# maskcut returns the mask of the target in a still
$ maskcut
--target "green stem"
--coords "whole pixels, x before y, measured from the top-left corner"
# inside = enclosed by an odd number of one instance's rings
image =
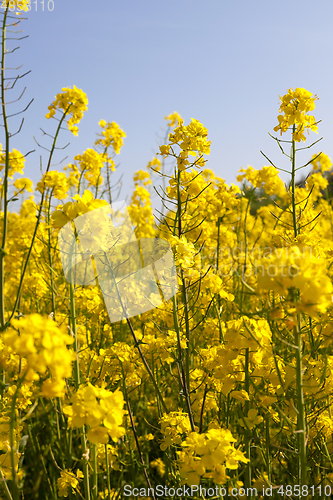
[[[296,163],[296,152],[295,141],[296,140],[292,139],[292,160],[291,158],[292,164],[291,180],[292,200],[292,207],[293,223],[294,235],[296,239],[298,233],[297,222],[296,206],[295,189],[295,185]],[[293,125],[293,134],[295,133],[296,129],[296,125]]]
[[[269,482],[271,482],[272,477],[271,479],[272,466],[270,456],[270,438],[269,425],[270,419],[268,415],[266,418],[265,426],[266,434],[266,453],[267,469],[267,473]]]
[[[5,321],[4,286],[4,267],[5,247],[7,234],[8,216],[8,201],[7,197],[8,193],[9,156],[9,133],[5,102],[5,57],[6,49],[5,45],[6,35],[6,23],[8,11],[8,5],[4,13],[4,17],[2,27],[2,48],[1,71],[1,97],[2,111],[5,135],[5,172],[2,191],[3,195],[4,205],[3,226],[2,241],[0,252],[0,325],[2,329],[4,329]]]
[[[27,372],[25,372],[21,378],[19,378],[15,392],[13,396],[11,407],[10,420],[10,437],[11,457],[12,479],[12,492],[13,500],[19,500],[19,492],[17,484],[17,478],[15,461],[16,447],[15,442],[15,438],[16,402],[19,392],[25,378]]]
[[[298,471],[299,477],[299,484],[303,485],[307,485],[307,463],[306,440],[306,422],[304,398],[302,376],[303,378],[302,357],[302,344],[301,321],[300,313],[297,316],[297,324],[294,328],[294,335],[296,350],[296,373],[297,407],[297,432],[299,463]],[[295,186],[296,162],[296,151],[294,138],[292,138],[292,166],[291,179],[292,201],[292,208],[293,222],[294,236],[296,239],[298,233],[296,207]],[[294,296],[296,302],[299,298],[299,292],[295,291]],[[293,135],[296,130],[296,125],[293,125]]]
[[[173,304],[174,324],[177,335],[177,340],[179,361],[178,365],[182,388],[186,404],[191,427],[191,431],[195,432],[195,427],[193,415],[191,407],[190,396],[190,334],[188,308],[188,300],[186,286],[183,269],[181,269],[181,290],[184,308],[184,316],[186,335],[187,345],[185,351],[185,366],[184,368],[183,351],[181,346],[180,331],[180,327],[178,319],[178,312],[176,296],[173,296]],[[179,239],[182,234],[182,214],[181,187],[181,171],[178,169],[177,176],[177,218],[174,223],[178,225],[177,230]]]
[[[92,492],[92,496],[94,500],[97,500],[98,494],[98,487],[97,468],[97,452],[96,445],[94,442],[93,447],[93,481]]]
[[[251,460],[250,449],[251,439],[247,428],[244,433],[245,448],[245,452],[246,456],[250,461],[245,468],[245,484],[247,488],[251,488]],[[245,390],[249,395],[249,387],[250,383],[249,378],[249,348],[246,348],[245,355]],[[250,407],[250,403],[247,399],[245,402],[245,411],[247,417]]]
[[[188,299],[185,280],[183,270],[181,270],[182,289],[182,293],[184,309],[184,314],[185,328],[186,334],[187,346],[185,350],[185,367],[186,381],[188,393],[190,393],[190,339],[189,316]]]
[[[78,391],[80,383],[80,377],[79,356],[77,335],[76,320],[75,302],[74,291],[74,286],[71,273],[70,281],[69,285],[70,295],[70,318],[71,326],[74,337],[74,349],[76,353],[76,358],[74,362],[74,375],[76,391]],[[89,463],[86,457],[83,456],[83,469],[84,479],[85,499],[90,500],[89,472]],[[81,440],[81,445],[82,453],[86,453],[87,443],[84,424],[80,430]]]
[[[183,353],[181,345],[180,330],[178,319],[177,308],[177,302],[175,292],[173,298],[173,306],[174,324],[177,336],[178,355],[178,359],[177,363],[179,372],[179,378],[185,400],[186,405],[191,427],[192,432],[196,431],[195,430],[195,425],[191,406],[188,388],[187,385],[183,359]]]
[[[106,464],[107,480],[108,496],[108,500],[111,500],[111,492],[110,475],[109,464],[108,455],[108,451],[107,444],[105,444],[105,458]]]
[[[69,285],[70,299],[70,323],[72,331],[74,338],[74,350],[76,354],[76,358],[74,362],[74,375],[76,391],[79,389],[80,381],[79,357],[78,344],[77,334],[76,321],[76,317],[74,289],[74,285],[71,278]]]
[[[296,374],[297,396],[297,408],[298,412],[297,417],[297,431],[298,441],[299,463],[299,484],[306,485],[307,483],[307,463],[306,440],[306,423],[304,399],[302,376],[302,335],[300,331],[300,315],[298,315],[298,325],[294,328],[295,344],[297,346],[296,351]]]
[[[48,227],[48,253],[50,270],[51,290],[51,300],[53,316],[53,320],[55,320],[55,304],[54,285],[54,281],[52,269],[52,264],[51,243],[51,229],[52,228]],[[50,226],[50,217],[51,205],[52,193],[51,191],[49,201],[47,219],[48,217],[48,226]]]
[[[111,193],[110,178],[109,168],[108,161],[106,166],[107,178],[107,187],[109,198],[109,203],[112,207],[112,197]],[[107,153],[107,148],[105,148],[105,152],[103,153]]]
[[[185,326],[186,332],[187,346],[185,350],[185,371],[187,390],[190,394],[190,378],[189,374],[190,370],[190,334],[189,323],[188,306],[188,302],[186,286],[183,269],[181,269],[181,280],[182,284],[181,287],[182,299],[183,297],[184,313]],[[181,220],[182,212],[182,206],[180,185],[181,179],[181,171],[178,171],[177,178],[177,200],[178,222],[178,237],[180,238],[182,234],[182,218]]]

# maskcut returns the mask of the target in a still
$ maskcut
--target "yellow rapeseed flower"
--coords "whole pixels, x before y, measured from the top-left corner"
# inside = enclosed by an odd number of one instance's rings
[[[305,141],[306,139],[304,132],[306,129],[311,130],[317,133],[317,125],[314,116],[307,114],[315,109],[315,102],[318,98],[318,96],[311,93],[303,88],[297,88],[294,90],[290,88],[286,94],[280,98],[281,102],[280,109],[281,114],[278,117],[279,124],[274,129],[276,132],[280,130],[281,135],[288,130],[290,126],[295,125],[296,129],[293,138],[296,142]]]
[[[73,89],[69,88],[62,88],[62,93],[57,94],[55,99],[52,104],[48,107],[49,111],[46,115],[47,120],[48,119],[54,116],[57,109],[67,113],[67,115],[72,115],[68,121],[68,128],[74,135],[78,135],[78,129],[77,124],[82,120],[83,114],[87,109],[88,101],[86,94],[80,89],[78,89],[74,84]]]

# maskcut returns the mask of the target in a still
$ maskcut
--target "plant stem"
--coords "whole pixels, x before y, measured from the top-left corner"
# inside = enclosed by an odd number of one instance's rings
[[[249,348],[246,348],[245,355],[245,391],[249,394]],[[246,429],[244,434],[245,446],[245,453],[247,458],[251,460],[250,452],[250,448],[251,440],[249,435],[249,431]],[[251,488],[251,461],[246,464],[245,471],[245,483],[247,488]],[[249,402],[247,399],[245,402],[245,412],[247,417],[249,410]]]
[[[190,334],[188,308],[188,300],[186,286],[183,269],[181,269],[181,290],[184,308],[184,318],[185,324],[187,345],[185,351],[185,367],[184,369],[183,351],[181,346],[180,327],[178,317],[178,310],[176,296],[173,296],[173,304],[174,324],[177,335],[177,339],[179,362],[178,366],[184,398],[186,403],[189,418],[192,432],[195,432],[195,427],[190,398]],[[174,221],[178,223],[177,231],[180,239],[182,235],[182,212],[181,187],[181,171],[178,169],[177,176],[177,217]],[[174,231],[176,230],[175,226]]]
[[[19,500],[19,492],[17,484],[17,479],[15,459],[16,450],[15,439],[15,431],[16,401],[21,387],[25,378],[27,371],[18,380],[17,385],[12,401],[11,405],[10,422],[10,439],[11,457],[12,479],[12,494],[13,500]]]
[[[296,374],[297,396],[297,408],[298,412],[297,417],[297,430],[298,442],[299,464],[299,484],[303,485],[307,485],[307,463],[306,440],[306,423],[304,399],[302,377],[303,370],[302,369],[302,335],[300,329],[300,314],[298,314],[298,325],[294,327],[294,333],[296,349]]]
[[[297,233],[298,235],[297,220],[296,208],[295,189],[295,185],[296,163],[296,152],[295,141],[296,140],[292,139],[292,155],[291,153],[292,159],[291,158],[292,164],[291,181],[292,197],[292,208],[293,222],[294,236],[296,239]],[[296,130],[296,126],[294,124],[293,126],[293,134],[294,134]]]
[[[55,304],[54,285],[54,281],[52,269],[52,264],[51,243],[51,229],[52,228],[48,227],[48,253],[50,270],[51,292],[51,300],[53,316],[53,320],[55,320]],[[48,209],[47,217],[48,221],[48,226],[50,226],[50,215],[51,207],[52,191],[50,194]]]
[[[2,48],[1,71],[1,99],[3,120],[5,135],[5,172],[3,184],[3,191],[2,189],[4,204],[3,226],[2,239],[0,253],[0,325],[3,330],[5,323],[4,285],[4,267],[5,247],[7,234],[8,214],[8,200],[7,200],[9,165],[9,136],[8,123],[5,102],[5,55],[6,49],[5,45],[6,35],[6,23],[8,11],[8,5],[4,13],[4,17],[2,25]]]
[[[75,302],[74,291],[74,286],[72,278],[72,270],[71,273],[69,286],[70,294],[70,318],[71,326],[74,337],[74,349],[76,353],[76,358],[74,362],[74,372],[75,386],[77,392],[80,384],[80,377],[79,356],[77,335],[76,320]],[[82,455],[83,458],[84,487],[85,491],[85,499],[90,500],[89,472],[89,463],[86,457]],[[86,447],[87,445],[84,424],[80,430],[82,454],[86,454]]]
[[[92,496],[94,500],[97,500],[98,494],[98,487],[97,468],[97,452],[96,445],[94,442],[93,447],[93,481],[92,492]]]
[[[108,457],[108,453],[107,444],[105,444],[105,458],[106,464],[107,480],[108,496],[108,500],[111,500],[111,492],[110,477],[109,462]]]
[[[299,479],[299,484],[303,485],[307,485],[307,463],[306,440],[306,421],[303,388],[302,347],[301,318],[299,313],[297,315],[297,324],[294,328],[294,335],[296,350],[296,373],[297,407],[297,433],[299,465],[298,468]],[[291,158],[292,166],[291,179],[292,201],[292,210],[293,220],[294,238],[296,238],[298,233],[296,207],[295,186],[296,160],[296,152],[294,136],[292,137],[292,151]],[[299,292],[295,291],[294,296],[296,302],[299,298]],[[296,130],[296,125],[293,125],[293,135]]]
[[[156,500],[154,494],[149,478],[147,472],[145,463],[142,455],[140,446],[133,417],[129,401],[126,385],[126,383],[124,371],[122,366],[123,381],[123,385],[124,395],[126,400],[128,412],[130,417],[131,425],[133,432],[140,461],[143,468],[144,473],[147,484],[149,489],[150,489],[153,500]]]
[[[265,421],[266,439],[266,452],[267,470],[267,474],[269,482],[271,482],[272,478],[271,479],[272,467],[270,456],[270,437],[269,426],[270,420],[269,416],[267,416]]]
[[[190,399],[188,390],[187,385],[184,367],[183,358],[183,353],[181,345],[180,330],[178,319],[177,308],[177,303],[176,296],[174,293],[173,298],[173,304],[174,324],[177,336],[178,356],[179,358],[177,362],[179,377],[186,405],[191,427],[192,432],[195,432],[195,427],[193,415],[191,407]]]

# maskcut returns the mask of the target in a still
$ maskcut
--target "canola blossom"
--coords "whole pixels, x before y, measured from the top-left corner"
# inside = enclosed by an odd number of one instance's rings
[[[55,99],[49,107],[48,106],[49,111],[46,115],[46,119],[52,118],[56,114],[56,110],[62,111],[64,116],[71,115],[68,121],[68,128],[74,135],[78,135],[78,129],[77,124],[81,121],[83,114],[87,109],[88,102],[86,94],[80,89],[78,89],[74,84],[73,89],[69,88],[63,88],[61,93],[57,94]]]
[[[290,126],[294,126],[295,130],[293,133],[293,139],[298,142],[307,140],[304,134],[304,130],[311,130],[317,133],[318,128],[315,119],[313,115],[307,114],[315,109],[315,101],[319,97],[302,88],[297,88],[294,90],[290,88],[287,94],[279,98],[281,101],[280,109],[281,115],[278,115],[279,124],[273,129],[276,131],[280,131],[281,135],[288,130]]]

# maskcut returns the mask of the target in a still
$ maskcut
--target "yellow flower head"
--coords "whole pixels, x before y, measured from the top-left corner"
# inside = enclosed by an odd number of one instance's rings
[[[108,435],[115,441],[125,434],[125,430],[122,426],[125,410],[123,409],[124,403],[123,395],[118,389],[114,392],[92,386],[93,385],[89,384],[85,387],[81,386],[77,392],[72,396],[71,401],[72,405],[68,405],[64,406],[64,412],[69,418],[69,423],[70,427],[81,427],[84,423],[90,426],[87,437],[92,443],[102,443],[106,444],[109,440]]]
[[[317,133],[317,128],[314,116],[307,114],[315,109],[315,102],[318,98],[318,96],[311,93],[303,88],[297,88],[294,90],[290,88],[286,94],[280,98],[281,102],[280,109],[279,109],[282,114],[278,115],[279,124],[274,129],[276,132],[280,130],[281,135],[289,129],[289,127],[295,125],[295,131],[293,134],[293,138],[296,142],[305,141],[306,139],[304,132],[306,129],[311,130]]]
[[[240,169],[240,171],[245,173],[237,176],[237,181],[241,182],[244,178],[250,182],[254,187],[259,188],[263,188],[268,195],[273,195],[275,194],[282,197],[286,191],[283,181],[279,177],[277,169],[272,166],[265,166],[260,170],[255,170],[251,165],[246,169]]]
[[[321,153],[313,155],[311,163],[314,171],[318,171],[319,170],[323,173],[332,169],[332,162],[329,157],[325,153],[321,152]]]
[[[5,345],[11,348],[13,354],[25,358],[31,374],[35,373],[43,377],[50,372],[52,379],[48,378],[44,383],[42,389],[43,396],[52,397],[62,397],[64,390],[65,378],[70,376],[72,372],[72,362],[75,355],[66,347],[74,342],[73,337],[62,331],[53,320],[35,313],[26,316],[20,319],[14,319],[10,322],[14,328],[10,328],[4,333],[2,338]],[[34,379],[40,378],[35,376]]]
[[[184,126],[182,120],[179,124],[169,136],[169,145],[161,145],[159,148],[160,152],[158,154],[164,157],[171,155],[175,156],[173,149],[172,149],[174,145],[178,145],[180,149],[180,152],[177,157],[177,165],[179,170],[182,171],[186,170],[187,166],[190,165],[189,156],[195,157],[193,161],[193,166],[200,167],[204,167],[205,163],[204,154],[210,154],[210,149],[211,141],[208,141],[208,130],[197,120],[192,118],[191,122],[188,126]]]
[[[195,432],[191,432],[181,444],[185,451],[178,452],[179,472],[183,479],[188,485],[199,484],[201,477],[205,477],[213,479],[216,484],[224,484],[228,478],[226,474],[226,469],[237,469],[239,461],[246,463],[250,460],[238,449],[234,448],[235,439],[229,430],[217,427],[209,429],[206,433],[202,434]]]
[[[331,280],[327,273],[326,263],[324,259],[316,256],[312,248],[303,247],[303,249],[295,245],[290,247],[278,248],[272,253],[262,258],[258,276],[258,289],[263,290],[273,290],[286,297],[288,297],[290,291],[298,289],[300,293],[300,301],[298,305],[299,309],[315,316],[319,312],[325,312],[328,307],[332,304],[332,298],[333,288]]]
[[[106,148],[112,146],[116,154],[119,154],[121,148],[123,144],[123,138],[126,137],[126,133],[121,129],[117,123],[113,122],[105,122],[105,120],[100,120],[99,124],[103,130],[102,131],[102,138],[95,141],[95,145],[100,145]]]
[[[78,470],[76,475],[71,471],[67,469],[60,472],[60,476],[57,481],[57,485],[58,493],[59,497],[67,497],[69,493],[70,487],[74,494],[78,487],[80,479],[84,476],[82,472]]]
[[[168,127],[174,127],[183,124],[183,120],[181,116],[176,112],[173,113],[167,116],[165,116],[165,120],[167,120],[167,123]]]
[[[26,190],[30,192],[33,192],[33,183],[30,179],[26,178],[20,178],[22,179],[17,179],[13,184],[16,189],[18,189],[14,192],[14,196],[15,195],[19,194],[17,193]]]
[[[107,205],[107,201],[98,199],[94,199],[93,193],[86,189],[82,196],[78,194],[73,197],[76,202],[68,202],[62,206],[60,205],[57,210],[53,212],[51,216],[52,222],[53,227],[60,229],[61,228],[70,221],[74,219],[78,216],[101,207]]]
[[[149,168],[147,169],[154,168],[155,171],[160,171],[161,167],[161,162],[158,158],[155,157],[148,163],[147,168]]]
[[[50,188],[52,191],[54,197],[60,200],[66,198],[68,190],[69,190],[70,186],[67,180],[66,174],[62,172],[54,171],[50,171],[44,174],[40,182],[37,183],[36,191],[44,192],[45,188]]]
[[[88,186],[96,186],[96,184],[100,185],[102,183],[103,179],[101,175],[101,171],[104,165],[104,163],[107,159],[107,155],[99,153],[93,149],[89,148],[81,155],[75,155],[74,160],[78,162],[81,171],[88,182]]]
[[[88,100],[86,94],[80,89],[78,89],[74,84],[73,89],[69,88],[62,88],[62,93],[57,94],[55,100],[52,104],[48,107],[49,111],[46,116],[47,119],[53,117],[58,109],[71,116],[68,122],[68,128],[74,135],[78,135],[78,127],[75,125],[79,123],[83,116],[83,112],[87,110]]]
[[[9,167],[8,176],[12,179],[15,173],[23,174],[23,171],[25,163],[25,157],[17,150],[13,148],[13,152],[9,152]],[[6,165],[6,157],[5,153],[2,149],[2,145],[0,143],[0,172],[4,169]]]

